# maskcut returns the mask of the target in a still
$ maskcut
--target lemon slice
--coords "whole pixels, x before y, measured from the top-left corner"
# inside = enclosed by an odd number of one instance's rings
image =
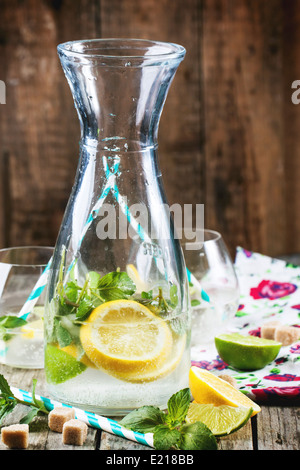
[[[211,404],[205,404],[191,403],[186,418],[187,423],[193,423],[199,421],[203,422],[211,431],[216,436],[222,436],[230,434],[236,431],[246,424],[250,417],[253,411],[252,408],[248,408],[243,406],[234,407],[227,405],[222,405],[218,406]]]
[[[126,266],[126,270],[128,275],[134,283],[135,283],[137,292],[140,292],[148,290],[147,289],[146,283],[142,280],[140,276],[136,267],[132,264],[129,264]]]
[[[130,300],[118,300],[105,303],[94,309],[86,322],[80,329],[80,338],[82,346],[88,358],[98,367],[113,375],[134,380],[134,377],[151,372],[163,365],[169,355],[172,348],[172,335],[170,329],[162,319],[154,314],[147,308],[138,302]]]
[[[150,370],[140,370],[137,374],[125,373],[119,373],[119,377],[125,380],[135,383],[140,383],[153,381],[164,377],[168,375],[175,370],[179,363],[183,355],[185,349],[186,343],[186,334],[179,337],[173,336],[173,346],[168,356],[163,364],[160,364]]]
[[[253,409],[252,416],[261,411],[259,406],[249,398],[230,384],[206,370],[195,366],[191,366],[189,374],[189,383],[191,392],[196,403],[212,404],[217,405],[242,406]]]
[[[30,322],[23,326],[21,328],[22,335],[24,338],[31,339],[35,338],[36,339],[43,339],[43,319],[39,319],[34,321]]]

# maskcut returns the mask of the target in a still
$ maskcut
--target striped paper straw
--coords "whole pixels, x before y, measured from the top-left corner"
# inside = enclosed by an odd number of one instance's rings
[[[102,192],[91,212],[85,224],[82,232],[77,250],[80,248],[83,239],[88,229],[95,218],[98,214],[107,196],[111,190],[115,198],[128,220],[128,221],[141,238],[145,240],[151,241],[138,222],[133,218],[127,205],[124,199],[120,194],[117,185],[115,181],[120,162],[120,158],[116,158],[111,170],[108,165],[106,157],[103,155],[103,164],[107,180]],[[26,319],[34,307],[37,301],[47,284],[47,281],[52,259],[51,257],[44,271],[34,287],[29,297],[23,306],[18,316],[24,319]],[[202,299],[209,302],[209,297],[205,291],[203,291],[199,282],[187,269],[188,280],[193,283],[193,284],[200,294]],[[76,259],[74,258],[67,271],[70,272]]]
[[[118,168],[120,162],[119,158],[115,163],[113,167],[113,172],[110,171],[105,185],[101,194],[93,208],[86,222],[82,231],[79,244],[77,250],[79,250],[83,239],[94,218],[99,212],[109,192],[115,185],[115,179]],[[51,258],[41,276],[34,287],[28,298],[24,304],[18,315],[20,317],[26,320],[46,286],[48,278],[49,272],[51,266],[52,258]],[[70,265],[67,272],[71,271],[71,270],[75,261],[75,257],[74,260]],[[104,166],[106,163],[104,160]]]
[[[115,198],[117,202],[121,208],[129,223],[138,234],[143,241],[151,242],[151,240],[147,234],[143,229],[139,223],[133,218],[127,205],[124,198],[120,194],[116,183],[112,191]],[[200,283],[190,271],[186,268],[187,273],[188,281],[192,283],[200,295],[202,299],[209,303],[210,300],[208,294],[203,290]]]
[[[52,259],[52,257],[51,257],[46,267],[38,280],[35,285],[31,293],[21,309],[18,315],[20,317],[26,320],[28,316],[31,312],[35,305],[38,299],[42,293],[47,283],[48,276],[51,265]]]
[[[107,179],[106,183],[103,189],[101,194],[96,203],[92,209],[83,229],[81,236],[79,245],[77,249],[79,249],[81,245],[83,239],[88,229],[95,218],[98,214],[105,200],[111,189],[112,189],[116,186],[115,181],[116,176],[120,162],[120,158],[119,157],[114,160],[116,160],[113,165],[112,170],[108,168],[107,161],[105,156],[102,157],[103,163]]]
[[[35,398],[42,401],[48,411],[51,411],[54,407],[63,406],[74,409],[75,413],[75,418],[81,420],[91,427],[105,431],[112,434],[153,448],[153,433],[141,433],[132,431],[120,425],[117,421],[98,415],[94,413],[85,411],[81,409],[64,404],[48,398],[37,395],[35,395]],[[17,399],[18,398],[29,404],[32,403],[32,394],[23,390],[11,386],[11,390]]]
[[[193,284],[194,287],[201,293],[201,297],[204,301],[209,302],[210,302],[210,300],[209,296],[202,288],[200,283],[196,278],[189,270],[190,269],[186,268],[187,273],[188,281]]]

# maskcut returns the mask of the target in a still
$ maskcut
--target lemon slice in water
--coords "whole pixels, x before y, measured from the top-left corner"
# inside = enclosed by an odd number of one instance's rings
[[[33,338],[41,340],[43,339],[43,330],[44,326],[43,321],[42,319],[37,319],[39,320],[32,321],[21,327],[22,336],[25,338],[29,339],[33,339]]]
[[[96,366],[112,375],[134,381],[140,375],[146,375],[158,369],[164,364],[172,349],[172,333],[165,322],[140,303],[130,300],[117,300],[105,303],[94,309],[84,325],[80,329],[80,338],[82,346],[87,356]]]
[[[128,264],[126,267],[126,271],[128,275],[135,284],[136,286],[137,292],[147,291],[147,286],[146,284],[141,278],[136,267],[132,264]]]

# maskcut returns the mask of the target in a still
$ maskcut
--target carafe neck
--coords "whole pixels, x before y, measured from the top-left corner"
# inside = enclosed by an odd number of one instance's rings
[[[81,138],[83,143],[105,147],[105,144],[112,151],[114,146],[126,151],[137,151],[156,145],[159,121],[165,100],[171,83],[179,64],[184,57],[185,51],[183,47],[171,44],[140,40],[116,40],[77,41],[63,44],[58,47],[58,51],[63,69],[71,89],[81,125]]]

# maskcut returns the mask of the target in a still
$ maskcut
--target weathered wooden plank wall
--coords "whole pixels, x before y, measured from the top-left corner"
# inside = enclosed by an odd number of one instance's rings
[[[0,0],[0,79],[6,83],[6,104],[0,107],[0,247],[29,244],[54,244],[73,181],[78,159],[79,125],[71,95],[56,54],[56,44],[69,40],[102,37],[136,37],[178,42],[186,47],[188,55],[180,67],[171,88],[161,120],[159,137],[161,166],[169,203],[205,203],[206,226],[221,231],[233,254],[236,244],[271,255],[300,252],[300,187],[298,183],[300,175],[298,132],[300,125],[300,109],[291,102],[291,83],[300,77],[299,45],[300,41],[300,0],[139,0]]]

